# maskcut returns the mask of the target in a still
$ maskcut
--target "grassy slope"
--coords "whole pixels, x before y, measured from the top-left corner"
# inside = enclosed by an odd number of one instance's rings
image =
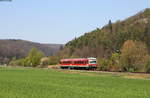
[[[85,72],[81,73],[75,72],[65,71],[53,70],[33,69],[13,68],[0,68],[0,98],[71,98],[122,98],[149,98],[150,92],[150,88],[149,83],[150,85],[150,80],[138,79],[129,79],[123,78],[117,75],[103,74],[100,73],[98,74],[85,73]]]

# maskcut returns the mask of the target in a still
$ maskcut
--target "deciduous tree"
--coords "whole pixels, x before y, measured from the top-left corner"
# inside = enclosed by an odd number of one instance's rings
[[[144,71],[146,62],[145,59],[145,57],[148,53],[146,45],[144,43],[137,41],[127,40],[124,44],[121,50],[121,61],[122,67],[124,71]]]

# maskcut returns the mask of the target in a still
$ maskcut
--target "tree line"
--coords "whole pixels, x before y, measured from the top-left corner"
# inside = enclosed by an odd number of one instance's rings
[[[43,52],[42,52],[36,48],[32,48],[26,57],[19,59],[14,58],[10,61],[9,65],[12,66],[16,66],[31,67],[47,67],[49,65],[54,65],[58,64],[59,60],[57,56],[52,56],[46,57]]]
[[[123,45],[121,49],[121,53],[113,53],[110,57],[106,59],[106,58],[99,59],[98,61],[99,65],[98,70],[109,71],[118,71],[123,72],[121,71],[130,72],[150,72],[150,56],[148,52],[148,48],[146,46],[143,42],[137,41],[127,40]]]
[[[17,39],[4,39],[2,40],[1,38],[0,43],[0,65],[8,64],[11,60],[15,58],[18,59],[23,58],[27,56],[29,51],[34,47],[43,52],[45,56],[51,56],[53,55],[63,47],[63,45],[59,44],[42,44],[28,41]]]

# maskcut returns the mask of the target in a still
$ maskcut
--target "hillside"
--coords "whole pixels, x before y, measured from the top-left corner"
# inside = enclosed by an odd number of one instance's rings
[[[62,45],[60,44],[42,44],[28,41],[22,40],[17,40],[11,39],[9,40],[0,40],[0,62],[4,62],[9,60],[14,57],[19,58],[25,57],[28,53],[30,50],[30,49],[34,47],[43,52],[46,56],[50,56],[55,54],[55,53],[59,51],[59,50]]]
[[[147,46],[150,52],[150,9],[146,9],[142,11],[133,16],[130,17],[122,21],[118,21],[114,23],[112,23],[110,19],[109,23],[102,28],[97,28],[97,29],[90,32],[86,33],[82,36],[71,41],[66,44],[64,49],[62,52],[62,54],[64,54],[68,56],[77,57],[77,56],[82,57],[90,57],[92,56],[102,58],[108,58],[112,53],[116,52],[120,52],[120,50],[123,44],[126,40],[135,40],[144,42]]]

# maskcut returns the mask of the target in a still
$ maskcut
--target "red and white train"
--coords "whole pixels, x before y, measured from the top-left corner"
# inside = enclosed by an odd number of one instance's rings
[[[89,58],[82,58],[68,59],[61,59],[60,63],[60,67],[63,69],[80,69],[78,68],[87,69],[96,69],[97,67],[97,62],[96,58],[91,57]]]

